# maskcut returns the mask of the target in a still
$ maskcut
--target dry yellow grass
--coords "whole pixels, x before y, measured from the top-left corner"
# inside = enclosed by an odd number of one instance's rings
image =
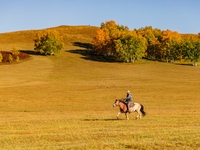
[[[200,101],[199,87],[200,83],[200,68],[187,65],[177,65],[155,62],[150,62],[143,60],[134,64],[104,62],[91,60],[85,53],[85,49],[68,44],[65,49],[59,55],[52,57],[33,56],[32,60],[13,65],[0,65],[0,90],[1,94],[0,101],[0,147],[4,150],[39,150],[50,149],[54,150],[79,149],[105,149],[109,150],[116,149],[148,149],[152,150],[156,149],[197,150],[200,148],[200,111],[199,107]],[[135,114],[130,114],[130,120],[126,121],[123,113],[118,121],[115,116],[120,109],[111,107],[115,99],[124,97],[127,90],[131,90],[135,101],[143,104],[148,115],[141,120],[135,120]],[[29,50],[24,44],[24,48]],[[82,42],[80,39],[76,42]],[[27,43],[28,48],[30,43]]]
[[[0,50],[10,50],[15,46],[19,49],[32,50],[34,46],[34,44],[33,40],[39,31],[48,30],[54,29],[58,31],[63,38],[64,40],[65,45],[69,45],[73,43],[74,42],[79,42],[90,43],[95,34],[98,27],[92,26],[58,26],[60,27],[55,27],[38,30],[29,30],[12,32],[4,33],[0,33]]]

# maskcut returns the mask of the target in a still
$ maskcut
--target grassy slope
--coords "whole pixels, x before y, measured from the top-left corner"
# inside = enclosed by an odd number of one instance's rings
[[[0,86],[1,97],[0,98],[0,134],[3,135],[0,139],[0,147],[3,149],[87,149],[191,149],[198,149],[200,146],[200,132],[199,111],[200,97],[199,92],[200,78],[199,76],[200,72],[199,67],[194,67],[186,65],[175,65],[164,63],[142,61],[136,64],[116,63],[103,62],[91,60],[83,48],[76,46],[69,42],[66,42],[66,48],[58,55],[54,57],[48,57],[34,56],[34,59],[19,64],[2,66],[0,68],[1,75]],[[134,100],[144,105],[147,115],[141,120],[134,120],[135,113],[130,115],[130,120],[126,121],[124,115],[120,115],[120,120],[114,119],[119,109],[111,107],[115,99],[124,97],[128,89],[132,91]],[[88,33],[95,31],[96,27],[86,27],[87,31],[82,31],[80,27],[62,27],[58,29],[67,34],[71,42],[89,43],[93,34],[85,36]],[[24,41],[24,49],[30,49],[29,42]],[[13,43],[9,43],[18,45],[21,41]],[[80,28],[79,33],[77,28]]]
[[[32,50],[34,45],[33,39],[34,39],[37,32],[40,31],[44,30],[53,29],[57,30],[63,38],[65,43],[65,45],[69,45],[73,42],[79,41],[85,43],[91,42],[91,40],[95,33],[98,28],[99,27],[89,26],[60,26],[58,27],[48,28],[40,30],[33,30],[21,31],[6,33],[1,33],[0,36],[0,50],[10,50],[15,46],[20,49],[25,50]]]

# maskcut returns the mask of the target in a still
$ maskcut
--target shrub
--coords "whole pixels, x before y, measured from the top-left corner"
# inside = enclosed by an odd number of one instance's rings
[[[0,51],[0,62],[5,63],[9,63],[14,62],[12,61],[19,62],[20,60],[24,60],[29,58],[32,57],[28,54],[20,52],[18,51],[19,50],[10,52],[6,51]]]
[[[4,63],[8,63],[9,61],[9,53],[11,52],[2,51],[1,53],[3,57],[2,62]]]
[[[19,53],[19,51],[17,47],[13,47],[11,53],[12,51],[12,55],[18,55]]]
[[[31,56],[28,54],[20,52],[17,56],[19,57],[19,60],[22,60],[30,58]]]
[[[0,62],[2,62],[3,58],[2,54],[0,52]]]
[[[13,61],[13,57],[12,54],[9,54],[8,57],[8,61],[11,62]]]

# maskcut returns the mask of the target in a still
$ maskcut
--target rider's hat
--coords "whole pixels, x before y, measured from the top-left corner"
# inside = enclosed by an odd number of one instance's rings
[[[130,93],[130,90],[128,90],[127,93]]]

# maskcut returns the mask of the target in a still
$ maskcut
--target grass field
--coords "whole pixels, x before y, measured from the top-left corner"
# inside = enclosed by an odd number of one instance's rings
[[[68,43],[60,54],[53,57],[46,57],[33,55],[31,60],[12,65],[0,65],[0,91],[1,95],[0,100],[0,149],[5,150],[92,150],[121,150],[128,149],[151,150],[196,150],[200,149],[200,110],[199,106],[200,102],[200,67],[193,67],[187,64],[172,64],[142,60],[133,64],[104,62],[100,60],[91,59],[87,54],[87,50],[77,46],[73,46],[73,43]],[[116,121],[116,115],[120,109],[112,106],[116,98],[121,98],[125,97],[127,89],[131,91],[135,102],[143,104],[147,114],[142,120],[135,120],[136,113],[129,114],[130,120],[126,120],[123,114]],[[24,41],[21,44],[19,40],[13,43],[8,40],[0,44],[0,50],[9,50],[11,45],[17,46],[20,50],[33,50],[33,43]],[[78,39],[74,38],[70,41],[88,43],[90,38],[84,39],[81,33]]]

